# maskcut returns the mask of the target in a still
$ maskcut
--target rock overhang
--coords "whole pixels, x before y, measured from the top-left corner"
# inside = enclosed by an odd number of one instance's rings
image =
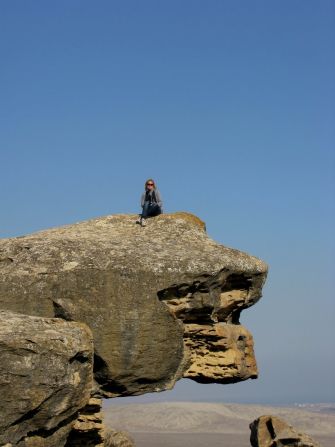
[[[128,395],[168,389],[181,377],[188,377],[201,382],[229,383],[258,376],[252,346],[252,336],[238,323],[241,310],[254,304],[260,298],[268,267],[263,261],[240,251],[222,246],[207,236],[204,223],[198,218],[188,213],[162,214],[148,221],[147,227],[143,228],[135,224],[136,215],[113,215],[43,231],[22,237],[0,241],[0,308],[38,315],[86,322],[93,332],[95,343],[95,394],[107,396]]]

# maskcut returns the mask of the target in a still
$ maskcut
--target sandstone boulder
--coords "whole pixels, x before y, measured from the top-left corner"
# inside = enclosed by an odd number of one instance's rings
[[[69,432],[79,410],[88,402],[93,380],[93,343],[91,331],[86,325],[62,320],[27,316],[10,312],[0,311],[0,445],[7,444],[20,447],[64,447]]]
[[[105,445],[105,447],[135,447],[135,444],[129,433],[128,433],[124,431],[118,431],[111,429],[109,429],[106,434]]]
[[[253,256],[218,244],[207,236],[203,222],[195,216],[186,213],[162,214],[149,220],[145,229],[135,224],[136,215],[114,215],[43,231],[28,236],[0,240],[0,309],[24,312],[29,315],[62,318],[66,320],[84,322],[90,327],[94,335],[94,375],[96,383],[95,394],[108,397],[138,394],[169,389],[180,377],[188,377],[201,382],[228,383],[258,376],[251,335],[239,322],[240,312],[258,301],[267,273],[267,265]]]
[[[250,440],[252,447],[281,447],[285,446],[290,447],[320,447],[320,445],[305,434],[299,432],[283,420],[277,417],[269,415],[265,415],[260,417],[250,424],[251,433]]]

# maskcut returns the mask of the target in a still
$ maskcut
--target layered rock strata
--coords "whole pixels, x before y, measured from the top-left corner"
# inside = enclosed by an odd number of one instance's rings
[[[307,435],[298,431],[283,420],[277,417],[269,415],[265,415],[260,417],[250,424],[251,435],[250,436],[250,440],[252,447],[280,447],[284,446],[291,447],[320,447],[320,445]]]
[[[227,383],[257,377],[257,372],[251,335],[239,322],[240,312],[259,300],[267,272],[266,264],[253,256],[218,244],[207,236],[203,222],[195,216],[185,213],[162,215],[149,220],[146,228],[135,225],[135,215],[115,215],[39,232],[34,234],[0,241],[0,308],[15,311],[23,311],[29,315],[61,318],[66,320],[85,322],[94,334],[94,395],[107,397],[133,395],[170,389],[180,377],[188,377],[201,382]]]
[[[105,428],[103,423],[102,406],[102,399],[90,398],[85,407],[80,410],[77,420],[76,420],[68,437],[67,442],[65,447],[105,447]]]
[[[7,444],[20,447],[60,447],[64,446],[68,435],[76,419],[78,410],[85,406],[89,398],[93,382],[93,346],[92,333],[86,325],[62,320],[28,316],[0,310],[0,395],[1,399],[0,410],[0,445]]]

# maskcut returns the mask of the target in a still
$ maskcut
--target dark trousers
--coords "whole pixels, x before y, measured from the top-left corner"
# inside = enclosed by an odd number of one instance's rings
[[[161,209],[158,204],[154,203],[150,204],[150,202],[145,202],[143,207],[141,216],[142,218],[153,217],[158,215],[161,214]]]

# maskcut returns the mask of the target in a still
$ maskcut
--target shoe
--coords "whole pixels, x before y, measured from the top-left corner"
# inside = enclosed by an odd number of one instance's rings
[[[147,225],[146,221],[143,217],[141,220],[141,226],[143,227]]]
[[[142,218],[140,217],[136,220],[136,224],[141,224]]]

